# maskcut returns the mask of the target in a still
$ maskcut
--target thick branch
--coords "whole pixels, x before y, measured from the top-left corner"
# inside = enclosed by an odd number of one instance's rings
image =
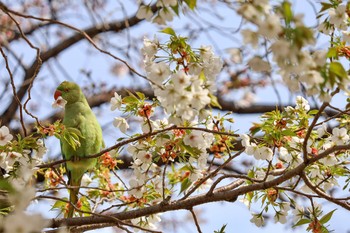
[[[271,111],[276,110],[276,106],[271,104],[258,104],[247,107],[237,107],[232,101],[228,101],[224,100],[221,96],[218,96],[218,101],[221,106],[223,111],[230,111],[236,114],[259,114]],[[88,98],[89,105],[93,108],[94,107],[98,107],[103,104],[108,103],[113,96],[114,92],[116,92],[123,97],[129,95],[127,91],[124,89],[113,88],[108,91],[100,93]],[[132,89],[127,89],[133,93],[137,92],[141,92],[145,94],[149,99],[155,98],[153,91],[151,89],[137,88]],[[63,118],[62,112],[58,112],[41,121],[44,123],[52,123],[58,120]],[[338,112],[329,108],[323,111],[329,116],[335,116]],[[26,129],[34,129],[34,124],[28,124]],[[13,129],[11,133],[15,134],[19,133],[19,129]],[[213,107],[217,109],[217,107]]]
[[[154,214],[176,210],[193,208],[195,206],[218,201],[235,201],[238,196],[251,192],[259,190],[264,190],[279,185],[295,176],[300,175],[307,166],[323,158],[333,152],[338,150],[349,149],[350,145],[344,146],[335,146],[325,151],[318,156],[313,158],[306,162],[302,163],[295,168],[287,171],[278,177],[272,180],[260,183],[256,183],[235,189],[237,185],[232,186],[230,188],[221,187],[209,195],[207,194],[203,194],[187,198],[188,199],[174,201],[169,203],[162,203],[141,209],[139,209],[121,212],[110,215],[120,220],[126,220]],[[110,221],[110,217],[78,217],[80,218],[62,219],[52,219],[49,227],[56,228],[62,225],[72,226],[104,223],[108,223]]]

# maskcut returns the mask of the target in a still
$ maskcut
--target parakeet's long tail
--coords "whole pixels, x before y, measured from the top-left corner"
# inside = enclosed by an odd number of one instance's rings
[[[76,208],[77,206],[78,198],[79,188],[73,188],[69,189],[69,200],[71,204],[69,204],[68,210],[68,214],[67,216],[68,218],[72,218],[74,214],[74,209],[75,211],[74,205]],[[73,179],[69,179],[68,183],[69,185],[70,186],[79,187],[81,184],[82,177],[74,182]],[[74,206],[71,205],[72,203]]]

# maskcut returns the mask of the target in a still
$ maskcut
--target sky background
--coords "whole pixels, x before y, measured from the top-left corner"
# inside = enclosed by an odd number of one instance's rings
[[[49,61],[52,65],[51,69],[55,69],[56,77],[52,77],[52,72],[45,66],[38,76],[38,82],[49,78],[53,78],[57,84],[66,79],[72,79],[84,86],[92,80],[87,80],[79,67],[83,67],[90,71],[93,80],[107,80],[107,86],[127,87],[132,86],[143,86],[145,81],[126,76],[118,77],[111,72],[111,67],[117,63],[108,56],[101,55],[86,42],[81,42],[58,56],[61,67],[65,67],[67,74],[55,68],[55,61]],[[264,228],[258,228],[249,221],[252,216],[243,203],[237,201],[233,203],[212,203],[193,208],[203,222],[201,225],[203,232],[212,232],[220,229],[222,225],[227,224],[226,232],[286,232],[305,232],[305,228],[301,227],[293,230],[289,224],[274,224],[273,220],[267,220]],[[207,35],[204,33],[189,42],[195,47],[203,45],[212,45],[217,51],[219,55],[226,56],[223,51],[228,48],[241,46],[240,38],[230,38],[224,34],[215,33]],[[176,225],[176,231],[163,231],[168,232],[188,233],[197,232],[191,216],[188,211],[176,211],[172,213],[165,213],[163,221],[168,225]],[[145,21],[128,32],[123,32],[119,35],[113,37],[112,43],[123,44],[128,33],[142,37],[146,35],[152,38],[155,32],[160,39],[167,39],[164,35],[158,34],[159,28]],[[40,100],[40,105],[47,106],[40,109],[40,116],[44,118],[52,114],[51,105],[53,98],[42,98],[42,96],[53,96],[55,85],[46,88],[41,85],[33,89],[33,102]],[[338,208],[330,222],[331,228],[338,232],[345,232],[349,230],[349,223],[343,219],[349,219],[349,213],[333,205],[325,205],[325,212]],[[188,36],[184,30],[180,30],[184,25],[199,24],[201,19],[201,10],[199,9],[196,14],[192,14],[188,20],[182,16],[173,20],[168,26],[173,27],[178,34]],[[314,26],[316,22],[312,7],[307,1],[303,0],[292,1],[296,12],[304,13],[304,21],[310,26]],[[239,18],[233,14],[231,10],[221,8],[216,13],[223,17],[220,22],[214,17],[204,18],[215,24],[219,23],[223,27],[231,27],[238,24]],[[260,115],[243,115],[233,114],[238,133],[247,133],[252,123],[258,121]],[[258,103],[276,103],[276,95],[271,87],[258,89],[256,93]],[[109,106],[105,105],[98,109],[94,109],[102,126],[110,124],[117,113],[109,111]],[[33,205],[28,211],[44,213],[48,217],[56,217],[55,213],[47,211],[51,208],[47,203],[43,202],[39,206]],[[118,129],[106,129],[104,135],[107,146],[114,145]],[[50,148],[49,156],[54,157],[59,154],[58,139],[46,142]],[[13,47],[21,51],[25,59],[30,59],[34,54],[32,50],[19,43]],[[291,103],[291,99],[285,86],[278,85],[284,104]],[[90,23],[78,19],[70,18],[67,12],[67,21],[72,21],[81,28],[87,27]],[[233,101],[238,100],[245,90],[238,90],[227,97]],[[343,94],[339,94],[334,98],[333,103],[340,106],[345,102]],[[321,36],[318,43],[318,48],[326,48],[328,38]],[[130,59],[131,65],[143,73],[138,59]],[[136,13],[136,8],[132,4],[124,3],[130,14]],[[91,232],[101,232],[106,233],[113,232],[110,228]],[[121,18],[123,16],[112,14],[111,19]],[[51,44],[58,42],[59,38],[52,38]],[[119,7],[112,4],[109,9],[116,9]],[[142,43],[141,39],[134,43]],[[119,51],[113,51],[117,56]],[[251,209],[258,211],[257,207]],[[132,57],[137,55],[131,53]],[[75,13],[73,8],[71,13]]]

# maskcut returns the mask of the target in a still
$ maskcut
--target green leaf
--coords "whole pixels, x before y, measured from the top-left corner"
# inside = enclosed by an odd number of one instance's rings
[[[176,34],[174,30],[172,28],[168,27],[169,28],[166,28],[160,31],[163,33],[168,34],[174,36],[176,36]]]
[[[126,104],[131,104],[139,102],[138,101],[138,99],[134,96],[127,96],[123,98],[123,102]]]
[[[289,24],[290,24],[291,21],[293,17],[293,14],[291,9],[291,5],[288,1],[284,1],[282,4],[283,12],[285,19],[286,23]]]
[[[179,4],[174,5],[176,6],[171,6],[172,10],[176,13],[177,16],[179,16]]]
[[[334,74],[339,78],[343,79],[347,79],[348,77],[348,75],[341,63],[337,62],[331,62],[330,65],[329,69],[330,73]]]
[[[140,92],[136,92],[136,95],[142,100],[146,99],[145,98],[145,97],[144,93]]]
[[[302,225],[307,224],[311,222],[311,220],[309,219],[303,218],[305,219],[300,219],[296,224],[291,227],[295,228],[294,227]]]
[[[184,0],[187,5],[188,5],[191,10],[194,10],[195,6],[196,8],[197,2],[196,0]]]
[[[221,229],[217,231],[216,229],[214,232],[215,233],[225,233],[225,229],[227,225],[228,224],[224,224],[221,228]]]
[[[330,220],[333,214],[337,209],[335,209],[331,211],[325,215],[320,219],[320,223],[324,225],[326,223]]]
[[[187,190],[190,185],[191,185],[191,181],[187,178],[185,179],[181,182],[181,185],[180,194],[186,190]]]
[[[338,54],[337,52],[337,48],[336,47],[332,47],[330,48],[329,49],[327,55],[328,58],[337,58]]]
[[[0,190],[4,190],[9,192],[12,193],[16,191],[13,187],[9,182],[8,180],[4,179],[0,179]]]
[[[217,108],[222,109],[221,105],[220,105],[216,96],[210,93],[209,92],[209,96],[211,100],[210,105],[214,107],[219,107]]]
[[[310,115],[315,115],[320,111],[318,109],[314,109],[310,111],[307,113]]]
[[[193,157],[197,158],[201,152],[198,148],[196,148],[183,144],[185,143],[180,143],[180,145],[179,143],[180,147]]]
[[[289,129],[285,129],[287,130],[283,130],[282,133],[283,136],[295,136],[296,134],[293,130]]]
[[[52,207],[51,210],[56,209],[62,210],[66,207],[67,203],[61,200],[57,200]],[[63,200],[67,200],[68,202],[68,199],[67,198],[63,198]]]
[[[333,5],[329,3],[323,2],[321,2],[322,8],[321,7],[320,12],[326,11],[327,10],[332,7],[333,7]]]
[[[85,212],[91,212],[91,207],[89,202],[86,197],[84,197],[84,196],[80,198],[80,201],[82,205],[80,209]],[[81,216],[88,216],[92,215],[88,213],[85,213],[81,214]]]

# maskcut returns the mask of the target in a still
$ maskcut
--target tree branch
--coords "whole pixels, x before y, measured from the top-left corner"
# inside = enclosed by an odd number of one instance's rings
[[[40,58],[43,63],[56,56],[68,48],[75,44],[84,39],[89,39],[85,36],[92,38],[101,33],[113,31],[114,32],[119,32],[129,27],[131,27],[144,20],[138,19],[135,15],[125,20],[115,21],[111,22],[107,24],[97,25],[81,31],[66,39],[47,51],[40,54]],[[24,78],[21,86],[17,93],[18,99],[22,100],[26,93],[30,85],[30,79],[32,79],[35,73],[40,62],[37,58],[29,68],[25,70]],[[14,97],[11,102],[2,115],[1,120],[2,120],[2,124],[7,125],[12,121],[13,117],[17,110],[18,104]],[[156,5],[152,6],[152,10],[156,10]],[[1,6],[4,7],[4,5]]]
[[[162,203],[151,206],[145,208],[139,209],[116,213],[105,217],[82,217],[66,219],[52,219],[50,226],[52,228],[56,228],[62,225],[73,226],[104,223],[108,223],[110,216],[112,216],[120,220],[126,220],[159,213],[183,209],[187,210],[195,206],[220,201],[227,201],[231,202],[236,200],[238,196],[254,191],[263,190],[279,185],[297,175],[301,174],[307,166],[323,158],[333,152],[345,149],[350,149],[350,144],[345,146],[335,146],[325,151],[318,156],[311,159],[304,163],[302,163],[293,169],[283,172],[279,177],[265,182],[256,183],[235,189],[245,180],[237,180],[233,183],[215,190],[211,195],[202,194],[182,200],[177,200],[167,203]]]

